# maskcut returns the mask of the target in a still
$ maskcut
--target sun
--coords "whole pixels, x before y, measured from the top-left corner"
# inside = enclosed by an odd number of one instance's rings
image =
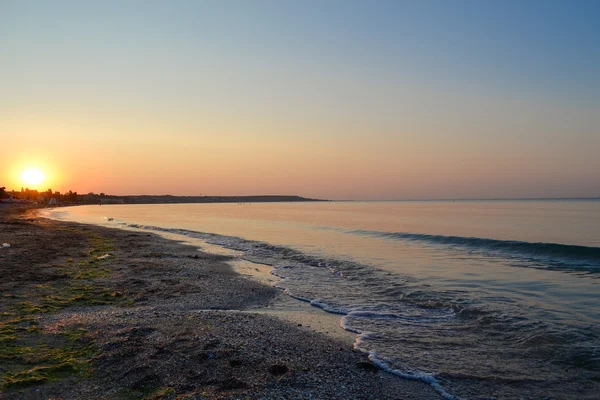
[[[21,179],[25,184],[30,185],[39,185],[45,180],[46,176],[44,172],[37,168],[28,168],[21,173]]]

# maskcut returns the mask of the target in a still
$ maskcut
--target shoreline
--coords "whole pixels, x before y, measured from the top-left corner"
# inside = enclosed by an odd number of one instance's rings
[[[231,266],[232,257],[198,251],[195,247],[147,233],[51,220],[39,217],[35,211],[17,211],[0,210],[0,242],[11,243],[10,249],[0,249],[0,272],[6,277],[0,285],[3,335],[0,339],[0,356],[11,361],[0,366],[1,398],[148,398],[275,398],[440,399],[439,395],[426,383],[407,381],[373,367],[366,355],[353,351],[348,333],[339,326],[339,317],[291,298],[255,278],[250,279],[240,266]],[[330,316],[337,319],[339,335],[331,334],[335,327]]]
[[[262,305],[255,306],[245,311],[270,315],[313,331],[327,335],[335,339],[343,341],[350,346],[354,346],[357,334],[346,330],[341,325],[341,315],[329,313],[308,303],[286,295],[281,289],[277,289],[272,301],[266,306]],[[262,264],[243,259],[237,258],[242,253],[217,245],[208,243],[202,240],[167,232],[155,232],[158,236],[195,247],[199,251],[217,255],[223,255],[233,257],[233,259],[225,262],[237,273],[244,277],[271,287],[282,279],[271,273],[274,268],[270,265]],[[138,232],[146,232],[144,229]]]

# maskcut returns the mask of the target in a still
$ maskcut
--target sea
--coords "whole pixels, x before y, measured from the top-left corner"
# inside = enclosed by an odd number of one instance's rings
[[[281,278],[274,284],[288,295],[339,316],[340,327],[356,334],[355,349],[365,352],[376,365],[402,379],[420,380],[432,386],[444,399],[600,399],[600,200],[463,200],[459,201],[322,202],[119,205],[60,207],[47,212],[51,218],[174,235],[230,249],[242,260],[272,266],[271,273]]]

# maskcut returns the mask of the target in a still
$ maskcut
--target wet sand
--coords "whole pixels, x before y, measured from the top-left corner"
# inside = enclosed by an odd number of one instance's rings
[[[250,312],[271,315],[292,323],[299,327],[325,334],[335,339],[343,341],[352,346],[355,340],[356,335],[343,329],[340,324],[341,319],[340,315],[328,313],[305,302],[287,296],[281,290],[276,295],[268,305],[260,305],[256,307],[251,307],[243,312]],[[168,239],[190,245],[209,253],[229,256],[233,259],[226,262],[239,274],[250,279],[264,284],[271,287],[282,279],[272,274],[273,266],[253,262],[239,258],[243,253],[208,243],[203,240],[187,237],[166,232],[159,235]],[[145,232],[143,229],[138,231]]]
[[[353,335],[339,328],[339,317],[290,298],[269,284],[268,266],[244,264],[227,255],[199,252],[196,247],[146,233],[54,221],[38,217],[34,211],[20,212],[0,210],[0,242],[11,243],[10,249],[0,249],[0,356],[0,399],[77,399],[146,398],[150,399],[201,398],[244,399],[436,399],[440,396],[425,383],[404,380],[375,368],[364,354],[353,351]]]

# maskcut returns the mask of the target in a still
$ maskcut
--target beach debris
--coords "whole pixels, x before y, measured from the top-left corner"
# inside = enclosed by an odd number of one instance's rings
[[[9,248],[11,247],[9,243],[2,243],[2,248]]]
[[[289,368],[284,364],[274,364],[268,368],[268,371],[273,375],[278,376],[283,375],[289,372]]]
[[[144,376],[129,386],[131,389],[148,391],[152,388],[158,387],[158,386],[162,385],[162,381],[159,375],[153,374],[144,375]]]
[[[367,371],[374,372],[379,372],[379,368],[376,365],[369,361],[360,361],[356,363],[356,367]]]
[[[102,260],[107,258],[111,256],[111,255],[107,253],[103,255],[96,258],[96,260]]]
[[[105,217],[107,216],[103,217],[108,221],[113,221],[114,218],[110,217]]]
[[[220,346],[219,345],[222,343],[218,340],[216,339],[212,339],[214,340],[211,340],[207,343],[204,345],[203,350],[208,350],[213,349]]]
[[[232,367],[239,367],[243,365],[243,361],[240,359],[230,359],[229,361],[229,365]]]
[[[232,377],[226,379],[221,383],[220,388],[222,390],[226,390],[245,389],[249,387],[249,385],[248,384],[238,379]]]

